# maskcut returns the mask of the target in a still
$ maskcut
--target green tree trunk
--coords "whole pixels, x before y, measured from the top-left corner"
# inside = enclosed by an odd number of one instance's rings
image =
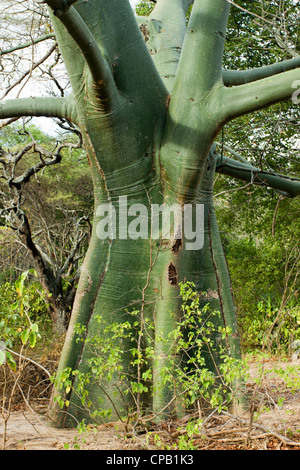
[[[90,344],[91,338],[101,337],[107,325],[120,324],[120,330],[125,322],[132,323],[138,319],[144,334],[140,348],[141,355],[145,357],[146,348],[151,347],[154,351],[147,367],[153,366],[153,395],[145,394],[139,397],[141,409],[151,409],[158,414],[164,409],[164,416],[180,411],[180,402],[173,398],[180,393],[176,384],[164,383],[164,368],[169,365],[172,354],[172,342],[169,335],[175,330],[179,318],[181,301],[179,293],[179,283],[183,281],[193,281],[199,293],[203,295],[203,305],[209,303],[212,309],[220,310],[219,326],[230,326],[233,334],[226,338],[224,345],[229,354],[236,358],[240,358],[237,326],[229,276],[217,226],[212,197],[216,158],[216,154],[211,151],[195,198],[189,202],[194,209],[197,204],[204,204],[204,243],[202,249],[186,250],[186,244],[191,242],[184,239],[164,238],[152,239],[150,232],[148,239],[100,240],[97,234],[97,226],[101,219],[95,216],[93,234],[83,267],[70,324],[60,364],[60,370],[68,368],[87,374],[92,370],[88,363],[100,352]],[[136,408],[136,404],[126,389],[130,387],[130,382],[141,382],[139,367],[133,365],[132,349],[138,345],[138,330],[133,343],[121,337],[113,344],[123,352],[119,362],[126,377],[122,379],[117,371],[105,390],[99,379],[86,385],[90,399],[95,406],[101,398],[99,409],[113,409],[110,419],[118,419],[120,415]],[[164,196],[160,182],[154,181],[147,182],[148,169],[145,173],[145,183],[130,187],[131,197],[127,196],[128,208],[133,204],[143,204],[150,214],[150,203],[170,206],[179,202],[178,196],[170,193]],[[72,396],[65,397],[70,403],[65,414],[53,401],[50,416],[59,425],[74,425],[73,415],[77,420],[87,417],[88,412],[83,410],[79,399],[74,391]],[[113,190],[113,197],[116,202],[116,220],[119,220],[119,195],[129,195],[127,188],[117,181],[118,190]],[[82,325],[85,329],[85,342],[78,341],[75,325]],[[206,364],[213,370],[219,359],[208,355]],[[139,311],[137,318],[131,315],[131,311]],[[79,386],[77,378],[73,387]],[[221,342],[220,338],[214,338],[217,343]],[[97,203],[107,199],[98,198]],[[125,173],[120,172],[121,179]],[[99,323],[98,316],[102,319]]]

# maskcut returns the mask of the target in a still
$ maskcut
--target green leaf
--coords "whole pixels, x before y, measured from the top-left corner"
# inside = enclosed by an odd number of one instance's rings
[[[6,353],[6,357],[8,366],[15,372],[16,372],[16,363],[13,358],[11,354],[7,350]]]
[[[21,275],[17,280],[15,283],[16,290],[20,297],[21,295],[22,297],[24,286],[24,282],[26,278],[28,275],[29,271],[24,271]]]
[[[25,345],[27,342],[29,337],[30,331],[30,330],[28,327],[27,329],[22,331],[21,336],[22,343]]]
[[[33,331],[36,333],[38,333],[39,329],[38,324],[34,323],[31,325],[32,332]]]
[[[22,296],[24,288],[24,283],[29,274],[32,274],[36,276],[38,275],[34,269],[30,269],[28,270],[23,272],[20,277],[19,277],[15,283],[16,290],[20,297],[21,296]]]
[[[29,339],[30,347],[33,348],[35,346],[37,337],[36,333],[32,330],[31,329],[29,335]]]
[[[152,378],[152,372],[150,368],[149,370],[145,371],[142,375],[143,380],[151,380]]]

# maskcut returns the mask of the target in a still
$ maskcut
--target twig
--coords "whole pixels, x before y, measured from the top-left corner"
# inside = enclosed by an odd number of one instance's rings
[[[220,435],[235,433],[239,433],[243,432],[248,431],[248,427],[243,427],[245,428],[235,428],[227,430],[218,431],[205,434],[207,435],[207,437],[221,436]]]
[[[32,363],[40,368],[47,374],[50,379],[51,377],[51,376],[50,372],[41,365],[33,360],[8,348],[6,347],[5,349],[11,353],[17,356],[22,359],[24,359]]]
[[[264,434],[276,437],[278,439],[284,443],[284,444],[292,446],[296,446],[300,448],[300,442],[297,442],[283,436],[279,434],[272,430],[270,430],[270,431],[263,426],[252,422],[252,427],[260,430],[264,432]],[[243,424],[248,424],[247,420],[244,419],[236,416],[236,417],[231,414],[230,413],[223,410],[221,413],[225,414],[225,415],[230,417],[241,422]],[[250,437],[253,438],[253,436]]]
[[[57,47],[57,43],[55,43],[45,55],[39,60],[36,63],[32,64],[31,68],[25,72],[17,79],[15,83],[8,87],[1,97],[1,99],[2,99],[7,96],[9,92],[19,84],[29,75],[44,62],[49,58],[56,48]]]
[[[237,4],[233,1],[231,0],[227,0],[228,2],[237,8],[261,20],[262,20],[267,23],[273,26],[274,26],[274,22],[272,22],[255,13],[248,10]]]
[[[273,217],[272,226],[272,237],[275,238],[275,226],[276,218],[279,207],[280,202],[284,199],[287,198],[280,195],[279,196],[278,201],[277,201]]]
[[[59,440],[55,434],[41,421],[37,414],[31,406],[24,395],[23,391],[18,382],[18,387],[26,405],[33,414],[37,420],[57,441]],[[43,437],[40,432],[36,429],[32,423],[30,423],[41,437]],[[29,421],[28,418],[24,417]]]

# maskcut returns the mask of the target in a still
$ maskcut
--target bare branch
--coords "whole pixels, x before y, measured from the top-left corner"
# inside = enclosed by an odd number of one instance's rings
[[[45,3],[49,5],[53,11],[58,12],[63,12],[69,9],[69,7],[73,5],[78,0],[35,0],[37,4],[38,3],[42,3],[41,4]]]
[[[31,46],[39,43],[49,39],[55,39],[55,35],[54,33],[50,33],[45,35],[27,42],[2,51],[0,51],[0,57],[5,55],[8,54],[9,54],[18,50],[22,50]]]
[[[33,64],[32,64],[31,68],[21,75],[21,77],[9,87],[7,88],[1,98],[2,99],[6,97],[10,91],[23,81],[23,79],[27,77],[29,75],[44,62],[49,58],[56,48],[57,47],[57,43],[55,43],[47,53],[37,62]]]
[[[250,11],[231,0],[227,0],[228,2],[229,3],[239,9],[253,16],[254,17],[259,19],[270,25],[274,26],[274,23],[263,17],[255,13]]]
[[[21,117],[18,116],[13,118],[6,120],[8,121],[4,121],[0,123],[0,129],[4,128],[6,126],[11,124],[16,121]]]

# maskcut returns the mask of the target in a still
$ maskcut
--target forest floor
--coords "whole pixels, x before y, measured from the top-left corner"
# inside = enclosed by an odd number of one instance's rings
[[[189,417],[176,422],[170,421],[146,431],[141,427],[126,426],[120,422],[97,426],[81,433],[76,429],[56,429],[47,424],[46,415],[49,396],[36,396],[29,400],[30,387],[15,400],[9,416],[3,406],[0,416],[0,449],[17,450],[107,450],[176,450],[181,449],[208,450],[300,450],[300,361],[293,363],[289,360],[269,360],[253,359],[249,366],[249,376],[247,380],[247,390],[252,397],[250,410],[238,416],[225,412],[215,411],[206,416],[201,416],[203,423],[199,434],[189,435],[186,426]]]

